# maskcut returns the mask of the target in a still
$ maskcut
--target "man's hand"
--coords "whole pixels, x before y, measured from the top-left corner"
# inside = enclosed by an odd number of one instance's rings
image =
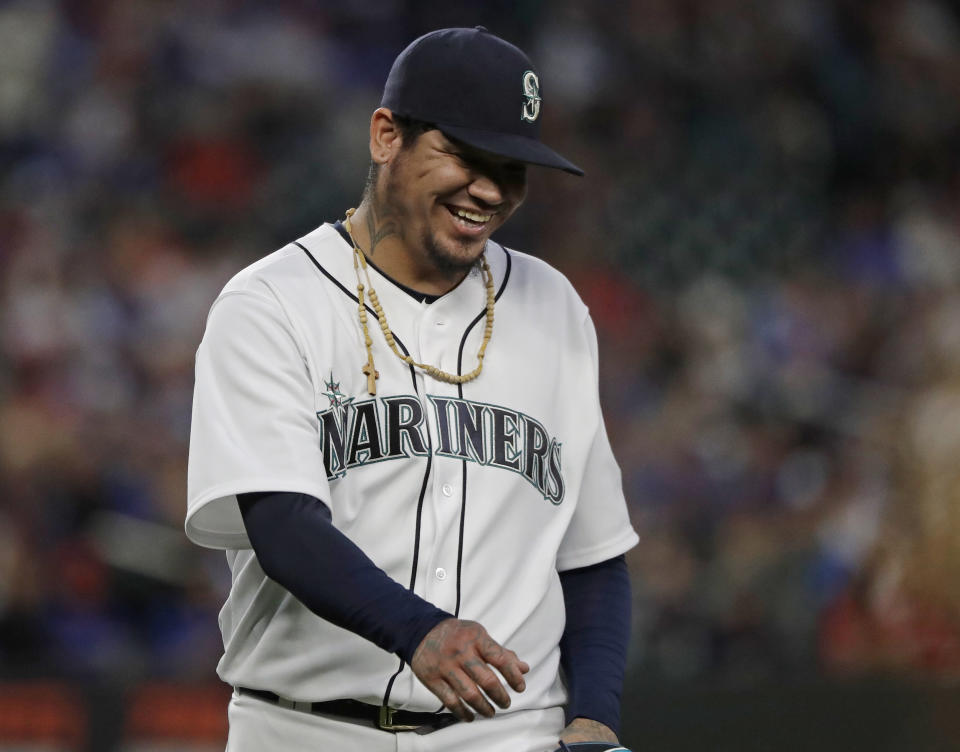
[[[620,744],[616,734],[607,726],[597,721],[578,717],[573,720],[561,734],[560,740],[567,744],[578,742],[607,742],[613,744]]]
[[[491,699],[502,709],[510,706],[510,698],[506,688],[489,666],[495,667],[515,691],[522,692],[526,686],[522,675],[529,671],[528,664],[520,660],[514,652],[499,645],[479,623],[450,618],[438,623],[424,638],[412,657],[411,667],[416,675],[458,719],[469,722],[475,719],[470,707],[482,716],[492,717],[495,711],[487,698]]]

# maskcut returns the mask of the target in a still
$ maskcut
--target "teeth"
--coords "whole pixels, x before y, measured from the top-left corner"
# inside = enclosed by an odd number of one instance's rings
[[[479,223],[485,223],[491,219],[492,215],[488,214],[479,214],[461,209],[457,209],[456,215]]]

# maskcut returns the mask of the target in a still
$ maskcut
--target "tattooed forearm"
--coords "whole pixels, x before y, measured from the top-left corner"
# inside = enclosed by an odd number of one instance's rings
[[[566,743],[587,742],[599,742],[618,743],[616,734],[606,725],[594,720],[577,717],[567,726],[560,738]]]

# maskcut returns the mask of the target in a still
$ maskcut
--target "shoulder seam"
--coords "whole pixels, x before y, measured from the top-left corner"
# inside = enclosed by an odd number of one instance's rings
[[[289,329],[290,335],[302,359],[307,363],[307,350],[304,344],[306,340],[272,285],[269,280],[261,278],[261,283],[271,293],[269,294],[246,287],[237,289],[222,291],[214,301],[207,315],[207,323],[213,311],[221,301],[229,297],[240,296],[246,296],[263,301],[276,307],[277,312]],[[277,250],[283,250],[293,244],[288,244]]]

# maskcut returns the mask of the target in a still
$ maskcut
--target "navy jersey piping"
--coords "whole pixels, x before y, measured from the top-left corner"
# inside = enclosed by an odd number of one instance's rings
[[[370,257],[364,254],[368,265],[372,266],[381,275],[395,286],[419,302],[431,304],[440,298],[442,295],[429,294],[418,291],[396,280],[377,266]],[[354,248],[354,243],[349,233],[341,221],[337,220],[332,226],[351,247]]]
[[[428,448],[427,461],[419,496],[417,508],[413,557],[409,590],[414,591],[419,558],[419,549],[421,537],[422,514],[428,480],[432,466],[432,435],[428,423],[427,427],[428,441]],[[318,270],[322,273],[338,288],[346,295],[355,302],[359,302],[358,298],[346,288],[327,270],[323,267],[304,245],[294,240],[295,245],[299,247],[307,256]],[[395,680],[405,668],[405,663],[401,658],[399,667],[389,678],[384,694],[383,705],[387,705]],[[409,368],[414,391],[419,395],[419,391],[416,380],[416,372],[412,364]],[[409,351],[395,334],[395,341],[404,354],[409,356]],[[369,306],[365,306],[370,314],[377,318],[376,313]]]
[[[467,460],[462,460],[461,504],[458,549],[456,573],[456,607],[454,612],[455,616],[459,617],[461,601],[461,578],[465,525],[465,518],[467,498]],[[464,349],[468,335],[472,330],[485,315],[485,310],[476,316],[466,328],[464,332],[459,346],[457,364],[457,374],[462,376],[462,366]],[[495,296],[495,301],[499,300],[505,289],[511,274],[512,264],[512,257],[505,247],[498,245],[504,253],[506,260],[506,267],[503,280],[499,289]],[[463,384],[458,384],[458,397],[463,400]]]

